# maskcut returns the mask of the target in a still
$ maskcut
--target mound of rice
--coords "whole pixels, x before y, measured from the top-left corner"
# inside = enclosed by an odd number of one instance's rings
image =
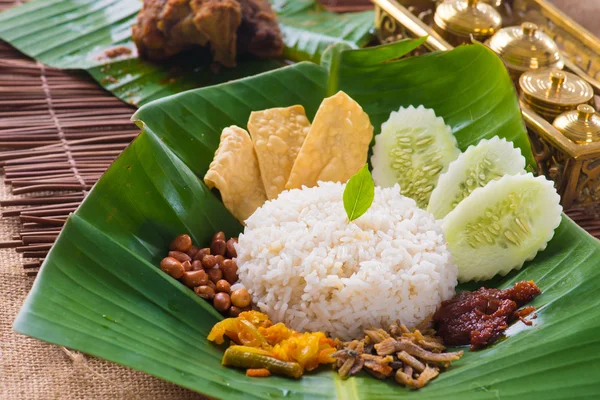
[[[343,205],[342,196],[345,185],[338,183],[320,182],[318,187],[298,189],[282,192],[277,199],[267,202],[246,221],[247,226],[237,245],[237,261],[241,283],[248,289],[255,304],[275,322],[281,322],[298,331],[323,331],[345,340],[358,338],[365,328],[384,327],[398,320],[411,328],[437,309],[440,302],[453,296],[457,278],[457,269],[445,244],[440,225],[431,214],[418,208],[413,200],[401,195],[398,186],[382,189],[376,187],[374,203],[365,214],[349,224]]]

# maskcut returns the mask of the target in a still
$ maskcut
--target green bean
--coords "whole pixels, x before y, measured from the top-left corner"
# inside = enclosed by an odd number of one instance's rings
[[[267,351],[246,346],[231,346],[224,353],[222,361],[222,365],[249,369],[264,368],[274,374],[296,378],[300,378],[303,373],[302,367],[297,362],[286,362],[267,355]]]

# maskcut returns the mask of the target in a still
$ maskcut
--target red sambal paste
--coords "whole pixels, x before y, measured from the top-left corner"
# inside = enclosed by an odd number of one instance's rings
[[[522,318],[525,314],[516,310],[530,301],[542,292],[533,281],[522,281],[516,283],[514,287],[504,290],[485,288],[481,288],[473,292],[463,292],[459,293],[449,300],[442,302],[441,308],[434,314],[433,320],[436,325],[438,335],[442,338],[445,344],[450,346],[471,344],[471,350],[479,349],[496,341],[507,327],[510,322],[517,318]],[[527,307],[528,314],[533,311],[534,307]]]

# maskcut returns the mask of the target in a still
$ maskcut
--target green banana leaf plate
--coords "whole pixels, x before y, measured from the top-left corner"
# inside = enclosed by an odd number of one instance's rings
[[[262,379],[245,377],[245,372],[220,366],[223,349],[207,342],[206,337],[212,326],[223,317],[194,293],[157,268],[173,236],[187,231],[196,243],[207,243],[216,230],[234,236],[243,229],[201,180],[218,145],[221,128],[234,124],[244,127],[252,110],[303,104],[311,120],[324,96],[342,89],[363,105],[377,131],[392,110],[412,104],[433,108],[451,126],[461,149],[497,134],[515,142],[532,165],[533,160],[513,86],[501,60],[481,44],[462,46],[448,52],[398,59],[421,42],[405,41],[362,50],[346,50],[336,45],[324,59],[326,67],[304,62],[233,82],[186,92],[149,103],[133,116],[144,131],[115,162],[68,221],[45,263],[14,325],[15,331],[126,365],[212,397],[232,399],[334,399],[384,399],[404,397],[418,399],[600,399],[600,243],[565,216],[548,247],[521,270],[482,284],[503,289],[520,280],[534,280],[544,292],[531,303],[539,309],[531,327],[517,322],[506,331],[506,339],[478,352],[468,352],[424,389],[414,392],[364,374],[343,381],[328,367],[295,380],[276,377]],[[459,289],[476,287],[462,284]]]
[[[250,57],[240,57],[237,68],[214,70],[207,61],[207,52],[190,51],[179,55],[165,63],[158,64],[144,61],[137,58],[135,46],[131,39],[131,28],[142,5],[142,0],[34,0],[0,13],[0,39],[6,41],[24,53],[50,66],[68,69],[85,69],[102,86],[124,101],[137,106],[153,100],[193,88],[204,87],[252,75],[282,67],[285,60],[296,62],[303,61],[319,62],[321,55],[330,44],[342,42],[353,48],[365,46],[372,38],[374,15],[372,11],[340,14],[325,11],[315,0],[270,0],[278,16],[285,47],[281,60],[262,60]],[[117,46],[127,48],[131,52],[114,58],[104,57],[105,51]]]

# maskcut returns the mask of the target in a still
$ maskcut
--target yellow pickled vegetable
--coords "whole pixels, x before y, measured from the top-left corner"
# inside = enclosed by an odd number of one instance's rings
[[[255,347],[259,347],[258,343],[266,343],[265,339],[258,331],[258,327],[268,326],[272,324],[266,315],[255,311],[242,312],[237,318],[229,318],[221,321],[214,326],[208,336],[208,341],[213,341],[217,344],[223,344],[225,335],[238,344],[247,344]]]
[[[272,325],[273,325],[269,318],[266,314],[256,311],[247,311],[239,314],[238,319],[244,319],[250,322],[257,327],[262,327],[267,328]]]
[[[239,319],[238,322],[241,328],[238,336],[241,343],[246,346],[255,347],[260,347],[266,349],[271,348],[265,337],[259,332],[258,328],[249,321],[244,319]]]
[[[290,337],[294,332],[294,331],[288,328],[282,323],[278,323],[267,328],[259,327],[259,332],[265,337],[267,341],[270,345],[274,345],[279,342]]]
[[[209,341],[213,341],[217,344],[223,344],[225,335],[232,340],[237,343],[239,342],[238,334],[240,330],[239,323],[238,319],[232,318],[228,318],[217,323],[211,330],[207,338]]]
[[[299,333],[287,327],[282,323],[272,324],[267,315],[256,311],[242,312],[238,317],[225,319],[215,325],[208,336],[208,340],[221,344],[226,336],[231,339],[232,345],[226,352],[223,359],[223,365],[254,369],[264,368],[275,374],[293,377],[299,377],[305,369],[309,371],[316,368],[321,364],[330,364],[336,360],[330,356],[336,351],[336,342],[328,337],[322,332],[315,332]],[[249,374],[255,377],[260,375]]]

